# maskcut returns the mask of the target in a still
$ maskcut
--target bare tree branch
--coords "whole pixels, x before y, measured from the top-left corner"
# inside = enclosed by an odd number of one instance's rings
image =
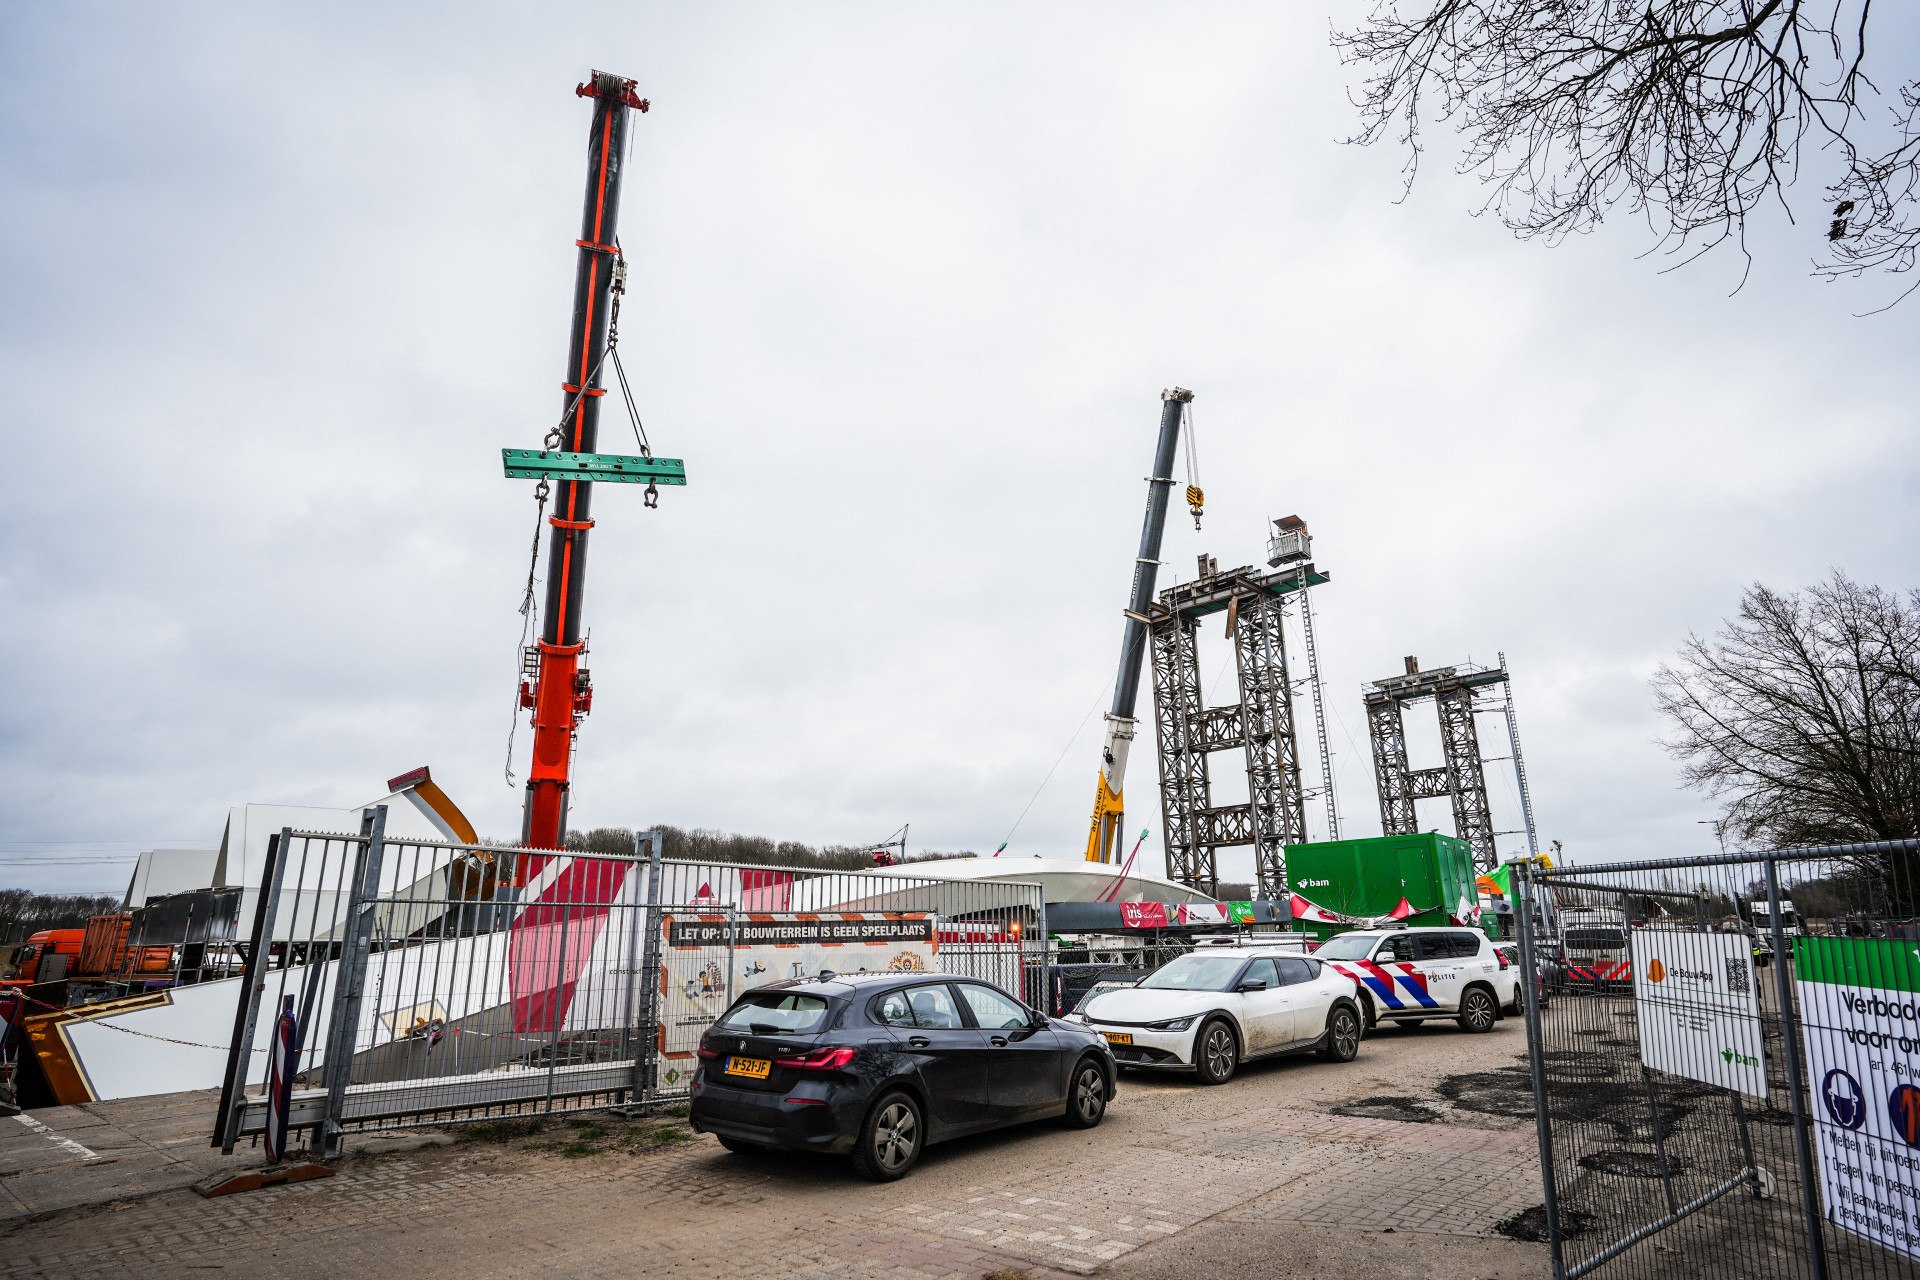
[[[1688,260],[1730,241],[1745,255],[1748,219],[1769,199],[1791,212],[1785,195],[1809,162],[1820,168],[1832,215],[1821,220],[1818,274],[1856,277],[1869,270],[1908,272],[1920,251],[1920,80],[1902,79],[1897,108],[1887,108],[1867,69],[1871,0],[1380,0],[1359,27],[1333,35],[1344,59],[1373,69],[1354,99],[1364,123],[1354,142],[1372,143],[1393,134],[1408,150],[1410,184],[1424,150],[1421,128],[1430,116],[1456,123],[1466,139],[1461,171],[1476,173],[1491,187],[1484,207],[1522,237],[1558,238],[1592,229],[1616,206],[1643,215],[1662,243]]]

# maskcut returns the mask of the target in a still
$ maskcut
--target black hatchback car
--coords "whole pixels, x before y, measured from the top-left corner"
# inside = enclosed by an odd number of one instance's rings
[[[907,1174],[927,1144],[1044,1117],[1061,1117],[1074,1128],[1100,1124],[1117,1074],[1106,1040],[1082,1027],[1039,1014],[995,986],[974,979],[929,973],[821,976],[775,984],[744,993],[703,1035],[692,1089],[691,1124],[736,1152],[772,1147],[850,1154],[857,1172],[874,1181],[888,1181]]]

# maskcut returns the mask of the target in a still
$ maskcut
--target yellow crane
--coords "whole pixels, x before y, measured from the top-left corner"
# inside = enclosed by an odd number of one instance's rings
[[[1124,780],[1128,751],[1137,724],[1134,715],[1164,528],[1181,428],[1195,393],[1176,386],[1162,393],[1163,408],[1152,473],[1146,479],[1150,489],[1125,623],[1122,648],[1112,705],[1106,716],[1106,728],[1085,860],[1106,863],[1117,861],[1117,837],[1124,820]],[[1204,502],[1190,452],[1186,498],[1198,528]]]

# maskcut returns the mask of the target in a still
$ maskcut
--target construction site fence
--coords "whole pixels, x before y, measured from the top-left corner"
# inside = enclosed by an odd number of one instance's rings
[[[1901,841],[1556,869],[1513,864],[1523,971],[1538,975],[1525,1000],[1529,1048],[1525,1079],[1512,1067],[1516,1120],[1531,1112],[1540,1148],[1544,1203],[1507,1228],[1548,1242],[1556,1280],[1590,1275],[1728,1277],[1920,1277],[1920,841]]]
[[[238,1141],[267,1132],[278,1107],[321,1155],[335,1155],[345,1133],[663,1103],[689,1094],[700,1034],[745,990],[792,978],[876,970],[947,972],[986,979],[1038,1007],[1046,994],[1044,901],[1039,885],[937,880],[899,871],[845,872],[666,860],[659,831],[641,833],[632,854],[494,847],[386,836],[384,806],[368,810],[357,834],[284,830],[272,838],[246,942],[214,1143],[230,1152]]]

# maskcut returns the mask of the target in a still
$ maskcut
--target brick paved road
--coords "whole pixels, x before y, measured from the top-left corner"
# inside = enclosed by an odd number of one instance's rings
[[[1525,1045],[1516,1021],[1485,1037],[1465,1037],[1449,1026],[1379,1032],[1346,1067],[1303,1058],[1257,1065],[1218,1090],[1174,1079],[1126,1080],[1105,1124],[1087,1133],[1042,1124],[933,1148],[909,1179],[881,1187],[858,1181],[842,1162],[795,1156],[733,1157],[708,1138],[656,1145],[640,1142],[650,1126],[612,1126],[597,1154],[573,1159],[526,1143],[475,1143],[349,1160],[336,1178],[206,1202],[183,1190],[48,1215],[0,1228],[0,1277],[161,1277],[243,1269],[252,1277],[305,1277],[394,1271],[409,1277],[754,1277],[921,1280],[1014,1271],[1032,1276],[1221,1274],[1218,1259],[1247,1254],[1273,1262],[1321,1257],[1319,1275],[1515,1276],[1545,1272],[1544,1248],[1485,1238],[1494,1221],[1540,1200],[1530,1125],[1435,1107],[1429,1124],[1330,1113],[1379,1094],[1432,1097],[1440,1074],[1507,1067]]]

